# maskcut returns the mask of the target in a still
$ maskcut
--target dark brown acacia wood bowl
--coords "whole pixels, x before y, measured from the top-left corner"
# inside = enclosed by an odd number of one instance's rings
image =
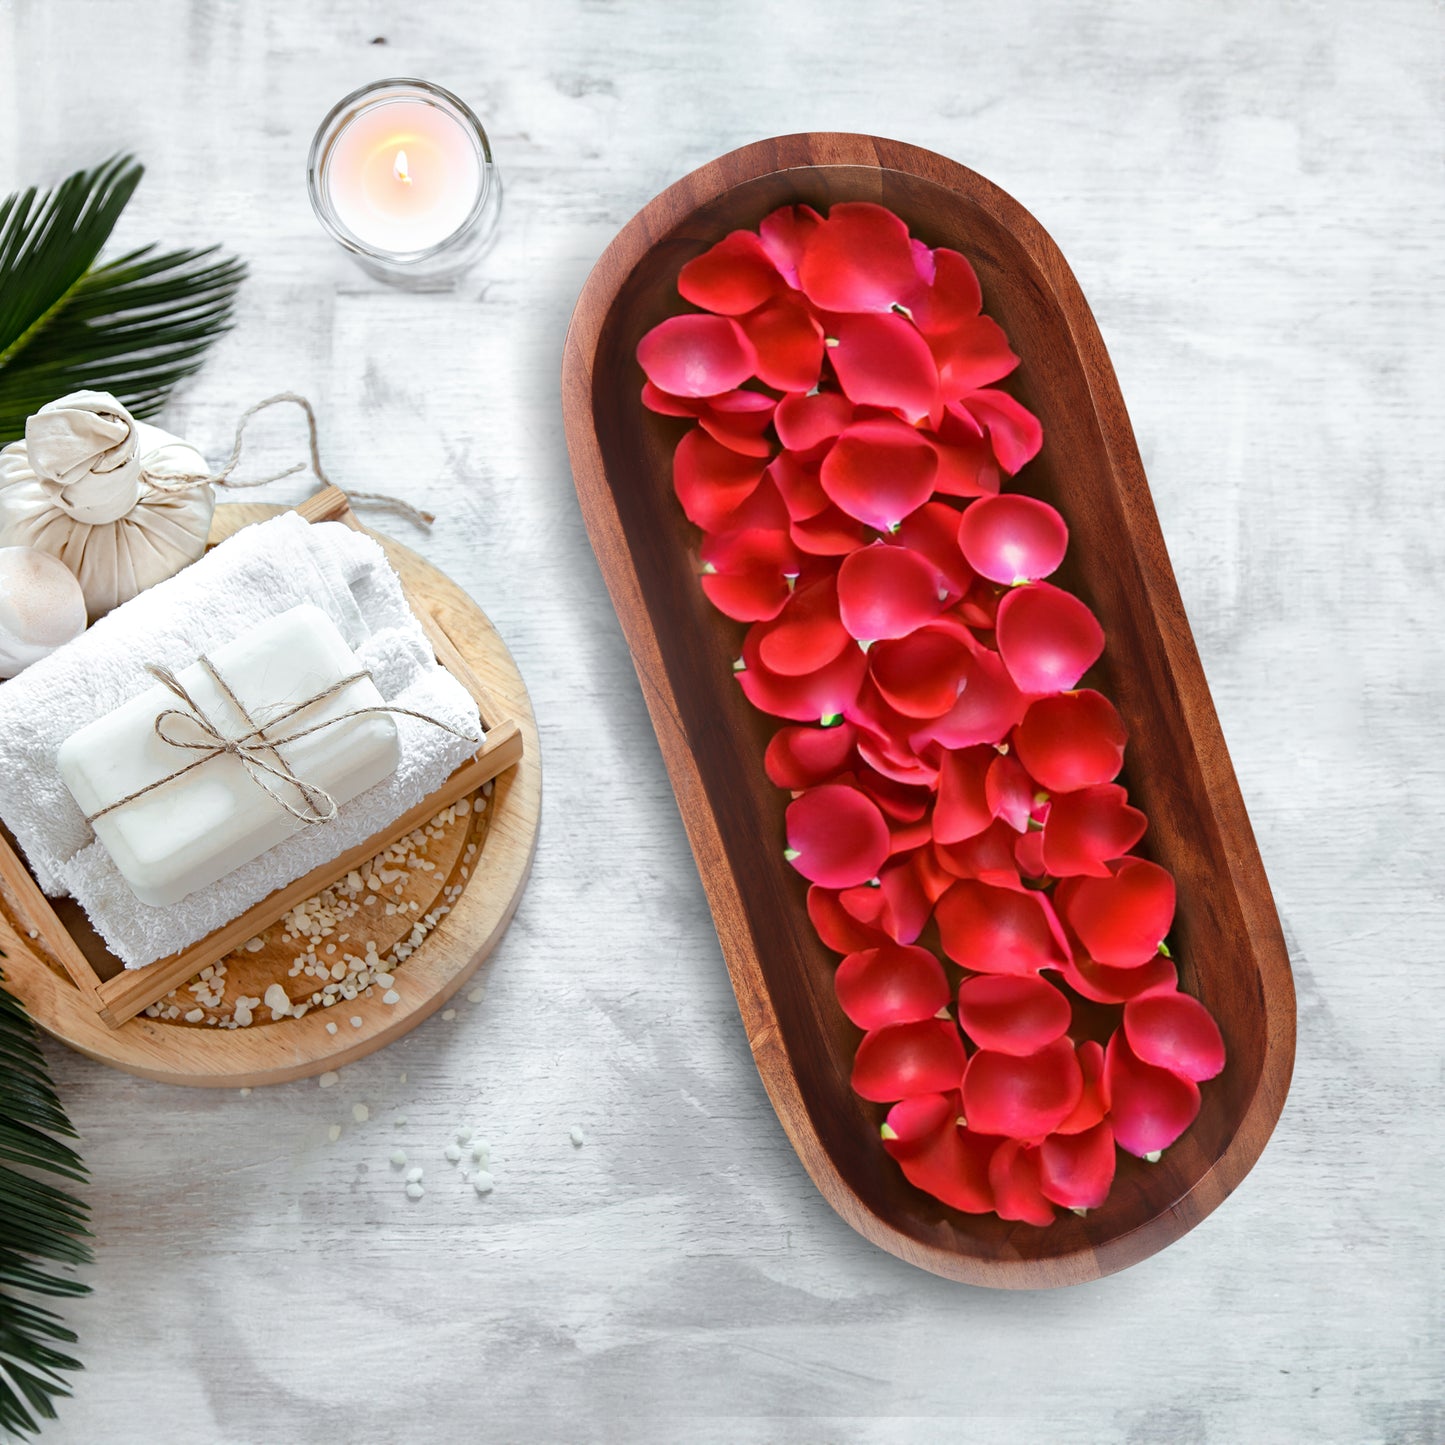
[[[581,510],[630,647],[710,904],[755,1060],[783,1127],[827,1201],[865,1237],[909,1262],[966,1283],[1015,1288],[1058,1286],[1094,1278],[1141,1260],[1189,1230],[1232,1192],[1260,1154],[1281,1111],[1292,1071],[1295,1034],[1294,990],[1279,921],[1171,569],[1118,384],[1092,315],[1061,253],[1028,211],[979,175],[925,150],[858,134],[802,134],[756,143],[706,165],[663,192],[629,222],[598,261],[579,299],[567,339],[562,381],[567,438]],[[1069,558],[1060,581],[1090,602],[1108,633],[1105,656],[1089,679],[1115,701],[1131,736],[1124,781],[1152,822],[1142,850],[1174,872],[1180,899],[1173,939],[1183,987],[1201,997],[1220,1022],[1230,1055],[1223,1076],[1205,1085],[1197,1122],[1153,1165],[1123,1155],[1109,1201],[1083,1219],[1066,1212],[1047,1229],[958,1213],[911,1187],[881,1148],[876,1131],[884,1110],[857,1099],[848,1084],[858,1033],[840,1012],[831,989],[836,958],[815,937],[805,910],[805,883],[782,858],[784,796],[766,781],[761,756],[776,723],[751,708],[731,675],[743,628],[712,610],[697,583],[697,538],[671,492],[671,453],[685,425],[642,408],[635,345],[649,327],[686,307],[674,289],[680,266],[731,230],[751,226],[783,203],[862,200],[888,205],[926,242],[962,250],[979,272],[987,310],[1004,328],[1023,363],[1008,387],[1043,420],[1045,447],[1015,485],[1058,506],[1072,531]]]

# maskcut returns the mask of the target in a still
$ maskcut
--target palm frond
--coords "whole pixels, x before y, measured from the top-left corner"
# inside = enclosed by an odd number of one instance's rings
[[[0,1430],[17,1436],[39,1430],[39,1419],[55,1418],[54,1399],[70,1395],[62,1373],[82,1368],[78,1361],[55,1346],[74,1344],[76,1336],[55,1312],[37,1303],[33,1297],[71,1297],[89,1292],[89,1285],[54,1272],[52,1266],[76,1266],[90,1262],[88,1208],[67,1191],[41,1176],[45,1174],[82,1182],[88,1177],[81,1159],[64,1140],[76,1135],[53,1089],[32,1022],[19,1002],[0,986]]]
[[[144,171],[131,156],[118,156],[91,170],[73,174],[48,194],[32,188],[0,202],[0,445],[23,435],[26,418],[44,404],[79,388],[110,390],[138,416],[154,415],[178,382],[198,369],[208,346],[229,328],[235,293],[245,274],[244,264],[211,248],[159,252],[149,245],[99,265],[96,260]]]

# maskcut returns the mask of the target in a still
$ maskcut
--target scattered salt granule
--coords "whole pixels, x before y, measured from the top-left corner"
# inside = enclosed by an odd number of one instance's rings
[[[490,1145],[484,1141],[479,1141],[473,1144],[471,1151],[471,1157],[474,1162],[485,1164],[489,1162],[490,1154]]]
[[[253,953],[261,950],[264,946],[263,938],[257,937],[253,937],[244,945],[246,950]]]
[[[461,1151],[456,1144],[448,1144],[444,1151],[445,1156],[451,1163],[457,1163],[461,1157]]]
[[[400,1001],[400,995],[395,989],[389,989],[383,994],[382,1003],[389,1005],[394,1005]]]
[[[441,1016],[446,1022],[456,1018],[456,1010],[452,1008],[445,1009]]]
[[[403,1127],[407,1122],[407,1116],[403,1115],[399,1115],[394,1118],[393,1123],[395,1127]]]
[[[200,1023],[205,1017],[205,1013],[203,1009],[199,1008],[195,1008],[188,1011],[184,1016],[186,1022],[193,1023]]]
[[[328,1139],[334,1143],[340,1139],[343,1127],[339,1124],[332,1124],[328,1130]]]
[[[467,1128],[462,1128],[456,1132],[455,1137],[456,1142],[460,1145],[465,1145],[472,1139],[472,1130]]]
[[[274,1020],[287,1016],[291,1013],[291,1003],[284,987],[278,983],[273,983],[265,990],[263,1002],[271,1010]]]
[[[570,1140],[574,1147],[578,1148],[582,1147],[585,1141],[583,1130],[577,1125],[573,1125],[569,1132]]]
[[[467,996],[469,1002],[474,1003],[479,1003],[483,999],[485,992],[484,988],[479,987],[470,991]]]
[[[407,1082],[408,1077],[406,1072],[402,1071],[399,1077],[399,1081],[403,1084]]]
[[[327,1088],[331,1087],[338,1082],[339,1077],[338,1073],[331,1071],[327,1071],[322,1074],[318,1081],[320,1088]]]
[[[349,1022],[353,1028],[358,1029],[363,1026],[363,1020],[361,1016],[351,1016]]]
[[[338,1032],[337,1025],[332,1021],[328,1021],[325,1026],[328,1033],[334,1035]]]
[[[240,1097],[249,1097],[252,1093],[252,1089],[248,1087],[244,1087],[239,1090]]]
[[[398,1168],[404,1167],[407,1161],[407,1156],[404,1150],[398,1148],[391,1153],[390,1160],[392,1166]]]
[[[408,1182],[419,1182],[423,1176],[423,1171],[421,1167],[413,1167],[408,1173],[406,1177]]]
[[[472,1180],[472,1186],[478,1195],[484,1195],[491,1192],[494,1188],[494,1178],[488,1171],[479,1171]]]
[[[369,1107],[363,1103],[354,1104],[352,1111],[354,1119],[359,1123],[365,1122],[369,1119],[370,1115]]]
[[[405,1191],[408,1197],[414,1200],[422,1198],[425,1192],[421,1183],[413,1181],[406,1184]]]

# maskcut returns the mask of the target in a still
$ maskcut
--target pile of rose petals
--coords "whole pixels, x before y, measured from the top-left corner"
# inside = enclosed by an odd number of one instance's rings
[[[769,779],[790,794],[786,856],[809,883],[807,910],[823,943],[844,956],[835,976],[840,1007],[861,1030],[852,1085],[863,1098],[888,1106],[882,1142],[912,1183],[953,1207],[1043,1226],[1059,1206],[1086,1212],[1107,1198],[1117,1149],[1153,1159],[1191,1124],[1201,1104],[1198,1084],[1222,1070],[1225,1052],[1217,1025],[1200,1001],[1182,993],[1164,941],[1174,919],[1175,882],[1158,864],[1131,855],[1148,822],[1117,783],[1127,738],[1111,702],[1079,684],[1104,649],[1103,629],[1083,601],[1046,581],[1065,557],[1068,529],[1052,505],[999,487],[1040,450],[1040,422],[996,384],[1019,364],[998,324],[982,314],[979,282],[963,255],[912,239],[900,218],[872,203],[840,203],[825,217],[804,204],[772,212],[755,231],[736,231],[682,268],[677,289],[700,310],[663,320],[638,345],[647,407],[692,422],[674,452],[675,493],[701,534],[702,587],[715,608],[747,627],[736,678],[755,707],[785,720],[764,757]],[[927,929],[951,967],[918,941]]]

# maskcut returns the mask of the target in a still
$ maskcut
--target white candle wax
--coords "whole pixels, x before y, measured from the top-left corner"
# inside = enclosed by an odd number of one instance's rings
[[[324,185],[339,221],[361,242],[373,249],[401,255],[426,250],[443,242],[462,228],[475,207],[484,177],[475,142],[456,118],[424,100],[399,99],[380,102],[359,112],[340,133],[327,156]]]

